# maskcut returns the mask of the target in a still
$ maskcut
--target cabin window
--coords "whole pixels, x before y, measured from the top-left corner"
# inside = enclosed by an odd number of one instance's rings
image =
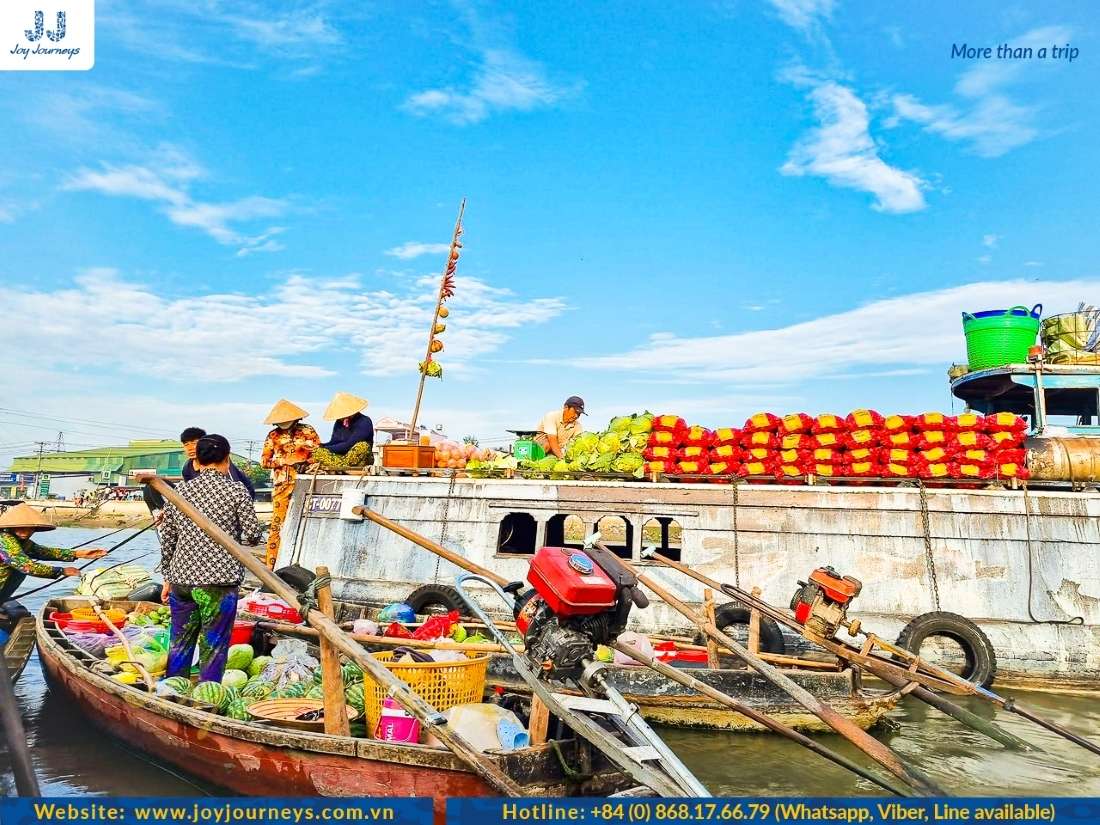
[[[498,533],[497,553],[533,555],[536,549],[537,535],[537,523],[534,517],[527,513],[509,513],[501,521]]]
[[[579,549],[583,547],[584,539],[588,532],[584,521],[578,516],[571,514],[558,514],[553,516],[547,521],[546,532],[546,546],[555,547],[566,547]]]
[[[624,516],[604,516],[596,523],[595,528],[601,535],[602,543],[619,557],[628,559],[632,557],[633,537],[633,527]]]
[[[677,562],[681,561],[682,537],[682,527],[675,519],[668,517],[655,517],[647,520],[643,526],[642,543],[644,547],[652,546],[663,556]]]

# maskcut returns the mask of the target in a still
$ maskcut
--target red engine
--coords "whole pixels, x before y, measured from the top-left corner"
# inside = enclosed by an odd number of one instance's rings
[[[813,571],[806,582],[799,581],[800,588],[794,595],[790,605],[798,622],[806,626],[810,632],[826,638],[832,637],[840,625],[845,621],[848,606],[861,590],[861,581],[849,576],[842,576],[831,567],[821,567]]]
[[[580,550],[556,547],[543,547],[534,555],[527,578],[534,588],[517,598],[515,617],[518,630],[523,634],[527,656],[545,671],[559,677],[575,676],[579,671],[583,660],[592,656],[597,645],[609,643],[625,629],[631,605],[647,606],[647,599],[637,586],[637,578],[612,553],[597,547]]]

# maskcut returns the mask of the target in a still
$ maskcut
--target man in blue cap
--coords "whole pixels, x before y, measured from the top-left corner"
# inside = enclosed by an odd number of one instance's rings
[[[544,415],[536,429],[539,434],[534,439],[548,454],[562,459],[565,447],[572,438],[584,431],[579,417],[585,414],[583,399],[577,396],[569,396],[561,409],[551,411]]]

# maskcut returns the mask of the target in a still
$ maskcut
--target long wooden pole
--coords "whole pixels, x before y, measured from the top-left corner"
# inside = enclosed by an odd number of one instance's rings
[[[19,712],[7,663],[4,656],[0,654],[0,723],[11,755],[13,771],[18,795],[22,797],[39,797],[40,792],[30,755],[25,732]]]
[[[344,684],[338,652],[327,639],[321,637],[320,644],[325,733],[332,735],[350,736],[350,725],[347,715],[344,691]],[[317,599],[320,610],[330,619],[334,619],[334,611],[330,585],[326,584],[317,590]],[[316,571],[317,578],[326,578],[330,575],[328,568],[320,565]]]
[[[799,744],[817,754],[899,796],[911,795],[902,786],[878,777],[852,761],[790,727],[743,703],[684,672],[646,655],[623,643],[617,641],[612,643],[612,647],[675,682],[708,697],[722,705],[756,722],[766,728]]]
[[[444,300],[444,288],[450,264],[459,240],[466,199],[462,198],[446,262],[441,279],[439,291],[428,339],[425,366],[433,354],[431,347],[435,337],[435,327],[439,319],[440,308]],[[408,438],[412,439],[415,433],[427,376],[426,370],[421,372],[416,399],[410,423]]]
[[[251,554],[249,549],[239,544],[180,495],[161,478],[153,476],[139,479],[153,487],[215,542],[235,558],[272,592],[305,615],[305,620],[336,648],[384,687],[388,695],[392,696],[427,728],[460,760],[498,792],[508,796],[525,796],[520,786],[458,734],[447,726],[445,717],[413,691],[352,639],[331,619],[318,610],[304,611],[294,590]]]
[[[638,572],[629,562],[622,560],[624,566],[634,571],[640,583],[703,630],[705,634],[724,645],[749,666],[789,695],[796,701],[889,771],[921,792],[930,795],[944,795],[934,782],[919,771],[905,765],[893,751],[872,737],[830,706],[819,700],[798,684],[769,664],[750,652],[648,576]]]

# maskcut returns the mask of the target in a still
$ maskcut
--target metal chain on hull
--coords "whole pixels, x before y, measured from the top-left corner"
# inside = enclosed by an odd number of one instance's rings
[[[927,489],[923,482],[918,482],[921,518],[926,562],[933,591],[934,604],[937,611],[941,610],[941,604],[939,588],[931,540],[929,509],[928,504]]]

